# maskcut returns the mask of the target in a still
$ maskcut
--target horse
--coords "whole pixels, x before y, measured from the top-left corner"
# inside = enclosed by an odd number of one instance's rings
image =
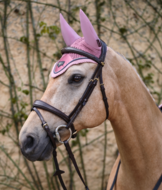
[[[111,171],[108,182],[107,190],[152,190],[157,182],[162,173],[162,114],[159,110],[148,90],[135,70],[129,61],[109,47],[106,47],[106,53],[104,62],[104,66],[102,70],[103,84],[97,83],[86,104],[74,120],[73,124],[76,131],[88,128],[92,128],[97,126],[104,122],[107,116],[107,110],[99,87],[104,85],[108,104],[108,118],[114,130],[116,141],[118,146],[119,154]],[[63,113],[67,115],[71,113],[83,94],[97,66],[96,61],[76,53],[65,53],[52,69],[48,85],[40,101],[46,102],[49,105],[54,106]],[[36,112],[32,111],[29,115],[22,128],[19,135],[19,142],[21,150],[24,156],[31,161],[40,160],[50,160],[53,148],[49,138],[46,134],[45,130],[41,127],[41,122]],[[81,37],[72,29],[60,14],[61,31],[66,45],[75,48],[83,50],[97,57],[101,55],[101,42],[87,16],[80,9],[80,18],[83,37]],[[53,134],[57,126],[66,126],[67,124],[65,120],[45,110],[39,109],[39,111],[48,123],[50,130]],[[63,127],[60,132],[61,141],[65,141],[69,136],[70,131]],[[56,145],[59,146],[59,142],[55,140]],[[114,180],[115,177],[115,182],[113,187],[111,187]],[[162,190],[161,185],[158,190]],[[96,82],[99,80],[95,78]]]

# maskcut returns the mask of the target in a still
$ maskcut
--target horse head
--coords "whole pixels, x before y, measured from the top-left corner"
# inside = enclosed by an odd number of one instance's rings
[[[52,69],[48,85],[40,101],[36,101],[33,105],[33,110],[24,124],[20,132],[19,139],[21,150],[25,157],[32,161],[39,160],[48,160],[55,149],[63,140],[66,145],[65,140],[69,138],[69,133],[77,131],[86,128],[92,128],[99,125],[108,117],[113,127],[120,155],[115,164],[110,175],[108,184],[113,184],[115,172],[118,168],[118,163],[121,159],[121,166],[119,172],[117,184],[118,189],[152,189],[157,180],[161,175],[162,167],[161,161],[162,155],[162,127],[162,119],[161,114],[148,90],[133,67],[127,60],[110,48],[107,48],[104,42],[99,39],[92,25],[84,13],[80,10],[81,29],[84,37],[81,37],[69,26],[60,14],[61,31],[65,42],[70,48],[62,49],[63,55],[60,60],[55,63]],[[57,135],[57,130],[60,128],[59,134],[61,137],[61,142]],[[49,135],[46,129],[50,131]],[[45,109],[42,110],[42,105]],[[111,185],[108,185],[109,190]],[[108,108],[107,99],[109,104]],[[58,173],[63,171],[57,171]]]
[[[93,60],[81,55],[74,53],[64,53],[60,60],[55,63],[52,69],[48,85],[41,99],[43,101],[56,108],[66,115],[70,114],[79,101],[85,90],[98,64]],[[20,132],[19,139],[20,145],[23,155],[27,158],[32,161],[39,160],[46,160],[50,159],[53,148],[47,135],[43,128],[41,127],[41,123],[39,118],[33,110],[29,115]],[[96,33],[91,23],[85,14],[80,10],[80,15],[81,29],[84,37],[80,37],[68,24],[65,20],[61,14],[60,17],[61,31],[66,45],[86,52],[99,58],[101,53],[101,42]],[[100,90],[100,86],[97,82],[97,85],[94,90],[89,100],[86,105],[81,111],[76,118],[73,124],[76,131],[86,128],[91,128],[97,126],[103,122],[106,118],[106,112],[104,103],[102,99],[103,98]],[[106,90],[106,95],[110,102],[109,105],[110,114],[109,117],[111,117],[111,106],[113,102],[113,82],[111,78],[113,74],[112,70],[108,68],[109,66],[105,58],[105,66],[103,72],[103,81],[107,80],[105,86],[108,86],[109,91]],[[63,119],[49,112],[39,109],[40,112],[48,123],[50,129],[53,134],[55,130],[58,126],[67,124]],[[64,128],[60,130],[60,135],[62,140],[67,139],[69,135],[69,131]],[[110,78],[106,79],[109,74]],[[57,145],[60,144],[56,141]]]

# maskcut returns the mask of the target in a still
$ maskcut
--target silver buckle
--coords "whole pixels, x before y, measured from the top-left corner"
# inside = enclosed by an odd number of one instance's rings
[[[61,128],[66,128],[66,125],[59,125],[55,130],[55,134],[58,141],[63,144],[65,142],[61,141],[61,136],[60,138],[59,131],[57,131]],[[72,135],[72,132],[70,127],[69,129],[70,135],[68,139],[65,141],[69,141],[71,139]]]

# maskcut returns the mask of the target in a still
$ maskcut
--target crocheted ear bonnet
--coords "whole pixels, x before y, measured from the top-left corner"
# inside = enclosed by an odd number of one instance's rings
[[[91,23],[87,17],[81,9],[80,11],[80,15],[81,29],[84,37],[81,37],[70,27],[61,14],[60,15],[60,22],[62,35],[65,42],[67,46],[70,46],[84,51],[94,55],[97,57],[99,57],[101,53],[100,41]],[[96,63],[96,62],[81,55],[73,53],[65,53],[67,54],[63,54],[63,55],[54,65],[51,72],[51,77],[55,78],[65,72],[70,66],[82,63],[88,62],[92,63]]]

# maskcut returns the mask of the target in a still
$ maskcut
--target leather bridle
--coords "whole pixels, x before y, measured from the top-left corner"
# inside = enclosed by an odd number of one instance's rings
[[[58,164],[57,157],[55,138],[61,143],[65,143],[64,144],[71,160],[80,178],[84,185],[86,190],[89,190],[84,181],[78,167],[68,142],[69,141],[71,137],[75,138],[77,134],[77,132],[74,127],[73,123],[76,118],[82,109],[86,104],[95,87],[96,86],[98,81],[100,82],[100,87],[105,107],[106,111],[106,119],[108,119],[109,115],[109,108],[106,95],[102,77],[102,69],[104,65],[105,55],[106,57],[107,48],[106,44],[102,41],[100,39],[101,49],[101,54],[99,58],[87,52],[71,47],[67,47],[61,50],[62,54],[67,53],[75,53],[86,57],[98,63],[98,64],[86,88],[82,96],[77,104],[73,110],[68,116],[64,113],[56,108],[40,100],[36,100],[33,105],[32,110],[36,112],[40,119],[42,123],[42,126],[47,133],[50,139],[53,146],[53,156],[56,168],[54,175],[55,176],[57,175],[64,190],[66,190],[66,188],[61,175],[65,171],[61,171]],[[53,133],[51,132],[47,123],[41,114],[38,109],[41,109],[49,112],[59,117],[64,120],[67,124],[68,125],[62,125],[58,126],[55,130],[55,137],[53,137]],[[62,142],[59,133],[59,129],[61,128],[65,128],[69,130],[70,134],[70,138]]]

